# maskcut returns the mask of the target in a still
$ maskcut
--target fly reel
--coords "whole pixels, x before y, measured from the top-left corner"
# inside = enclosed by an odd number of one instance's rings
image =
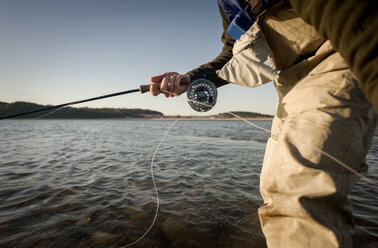
[[[188,87],[187,92],[187,96],[189,105],[196,111],[200,112],[204,112],[208,111],[212,109],[216,102],[217,98],[217,89],[215,85],[210,81],[206,79],[200,79],[193,81]]]

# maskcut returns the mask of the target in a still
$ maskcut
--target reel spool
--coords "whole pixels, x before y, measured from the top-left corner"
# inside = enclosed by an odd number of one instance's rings
[[[187,92],[187,96],[189,105],[196,111],[200,112],[204,112],[208,111],[212,109],[216,102],[217,98],[217,89],[215,85],[210,81],[206,79],[200,79],[193,81],[188,87]]]

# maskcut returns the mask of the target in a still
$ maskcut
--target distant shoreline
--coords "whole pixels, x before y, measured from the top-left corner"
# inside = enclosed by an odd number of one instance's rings
[[[176,120],[181,118],[181,120],[192,121],[240,121],[241,119],[235,117],[233,118],[225,118],[197,117],[189,117],[185,117],[179,116],[181,117],[162,117],[158,118],[154,117],[137,117],[115,118],[42,118],[38,119],[32,118],[19,118],[7,119],[10,120],[117,120],[121,121],[136,120],[154,120],[158,121],[171,120]],[[254,121],[274,120],[272,119],[274,118],[243,118],[243,120]]]
[[[218,121],[227,120],[240,120],[239,118],[235,117],[226,118],[208,117],[198,117],[194,116],[189,117],[183,116],[180,116],[176,117],[167,117],[155,118],[151,118],[149,119],[160,120],[175,120],[180,118],[183,120],[202,120],[206,121],[211,120],[220,120]],[[249,117],[251,118],[245,117],[247,118],[242,117],[243,119],[250,120],[273,120],[273,117]]]
[[[236,120],[240,119],[233,115],[239,116],[244,119],[251,120],[272,120],[273,116],[254,112],[242,111],[234,111],[222,113],[213,115],[199,116],[164,115],[163,113],[157,111],[146,109],[107,108],[79,108],[65,107],[58,111],[51,110],[34,112],[37,110],[52,106],[38,104],[27,102],[16,102],[12,103],[0,102],[0,118],[16,117],[19,119],[33,119],[41,117],[45,117],[42,119],[149,119],[164,120],[181,118],[185,120]],[[20,113],[24,113],[21,115],[17,115]]]

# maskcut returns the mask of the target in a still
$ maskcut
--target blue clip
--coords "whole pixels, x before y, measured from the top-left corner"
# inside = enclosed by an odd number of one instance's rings
[[[255,21],[251,21],[243,11],[244,10],[240,10],[239,12],[232,21],[229,26],[227,30],[227,32],[233,39],[238,40],[244,33],[248,31],[254,22]]]

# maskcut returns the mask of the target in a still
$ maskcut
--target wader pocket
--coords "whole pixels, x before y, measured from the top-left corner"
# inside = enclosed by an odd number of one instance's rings
[[[218,76],[231,83],[237,84],[248,87],[255,87],[271,81],[278,77],[278,71],[275,66],[273,54],[257,22],[252,25],[250,29],[235,42],[233,50],[233,56],[223,67],[219,72]]]

